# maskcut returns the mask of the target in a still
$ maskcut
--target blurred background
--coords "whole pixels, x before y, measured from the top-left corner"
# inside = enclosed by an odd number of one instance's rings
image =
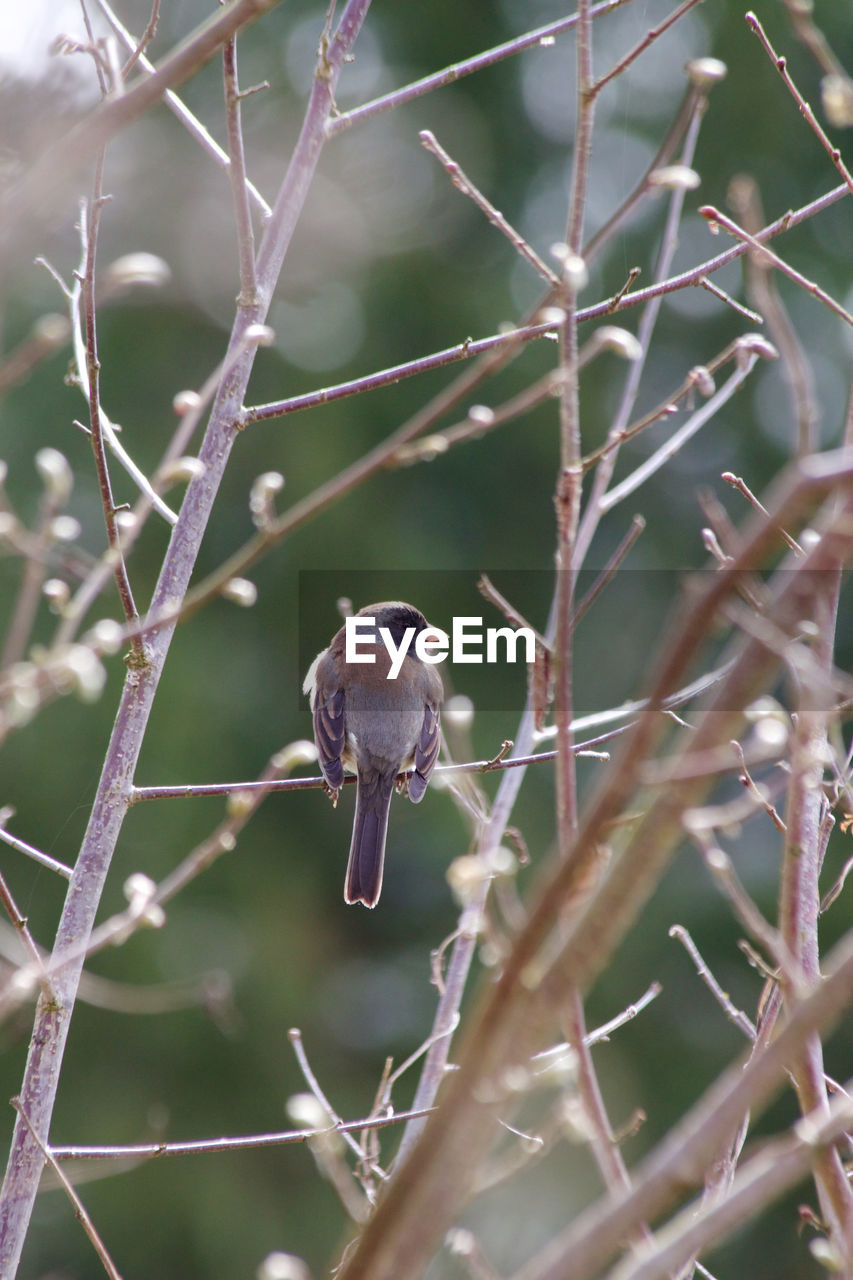
[[[97,982],[75,1012],[52,1133],[54,1143],[115,1143],[253,1133],[291,1127],[285,1100],[305,1088],[286,1033],[298,1025],[311,1063],[339,1114],[354,1119],[369,1112],[386,1057],[402,1062],[428,1034],[436,1000],[429,958],[458,922],[445,871],[471,838],[450,798],[433,787],[420,807],[394,800],[382,901],[374,913],[343,905],[342,888],[354,796],[348,788],[334,811],[318,790],[270,797],[231,852],[169,904],[166,924],[92,960]],[[270,313],[276,343],[258,355],[248,403],[276,400],[410,360],[520,320],[541,295],[538,280],[418,143],[427,128],[543,256],[564,234],[574,123],[574,41],[570,33],[342,134],[326,147]],[[512,424],[423,465],[378,475],[274,550],[252,574],[259,600],[250,610],[219,600],[177,630],[136,777],[140,785],[253,779],[277,749],[312,732],[301,683],[307,664],[340,625],[336,600],[410,599],[439,627],[461,612],[502,625],[475,590],[482,570],[543,630],[552,590],[558,411],[549,402]],[[199,387],[223,354],[240,282],[228,182],[164,107],[125,131],[107,152],[100,266],[134,250],[160,255],[172,272],[162,289],[133,291],[100,308],[103,402],[138,464],[150,471],[174,430],[174,394]],[[676,265],[683,270],[723,248],[694,209],[725,202],[731,179],[746,172],[758,182],[768,220],[833,188],[838,178],[732,0],[704,0],[646,52],[598,101],[587,231],[596,231],[650,163],[684,90],[684,62],[706,54],[725,60],[729,76],[713,91],[695,160],[703,185],[689,194]],[[193,1280],[250,1277],[271,1249],[300,1254],[320,1277],[351,1234],[334,1192],[302,1146],[150,1162],[109,1177],[87,1166],[80,1193],[124,1275]],[[642,692],[642,673],[686,573],[705,564],[697,488],[708,486],[739,523],[745,506],[718,477],[734,470],[759,494],[792,456],[797,433],[781,368],[766,361],[715,422],[602,525],[588,567],[603,565],[639,511],[648,523],[626,566],[578,631],[578,714],[604,709]],[[615,1127],[641,1109],[648,1118],[624,1148],[632,1164],[743,1047],[667,930],[684,924],[735,1003],[753,1013],[762,982],[737,949],[738,930],[692,850],[684,850],[588,1003],[589,1026],[608,1020],[658,980],[663,995],[595,1054]],[[239,438],[199,560],[199,576],[217,566],[252,533],[248,494],[258,473],[282,472],[281,510],[381,440],[452,380],[454,368],[250,428]],[[75,861],[125,670],[117,656],[99,702],[56,701],[3,747],[0,804],[15,806],[10,831],[68,864]],[[97,96],[89,59],[48,52],[59,33],[83,38],[76,3],[0,0],[0,180],[10,184]],[[376,1],[339,88],[341,111],[565,14],[548,0],[397,6]],[[104,526],[78,389],[65,383],[70,351],[62,346],[0,401],[0,446],[10,503],[31,522],[41,495],[33,455],[47,445],[63,451],[77,475],[68,511],[80,522],[83,552],[101,554]],[[300,125],[325,9],[297,0],[268,14],[239,41],[240,84],[270,83],[243,106],[249,176],[272,202]],[[479,1199],[466,1216],[499,1271],[510,1272],[599,1190],[584,1149],[564,1143],[519,1181]],[[64,302],[39,253],[68,281],[81,256],[75,221],[92,176],[81,171],[20,234],[1,262],[3,346],[8,353]],[[648,410],[750,325],[709,293],[695,288],[670,295],[663,308],[637,408]],[[103,904],[103,918],[126,905],[121,886],[133,871],[161,880],[221,819],[222,799],[176,799],[137,805],[127,818]],[[820,403],[820,446],[840,444],[851,361],[850,329],[812,298],[783,279],[778,284],[811,360]],[[820,1275],[797,1231],[802,1189],[706,1261],[716,1276],[782,1280]],[[49,1189],[39,1199],[21,1276],[87,1280],[102,1271],[62,1192]],[[842,201],[777,243],[786,258],[849,306],[853,298],[850,201]],[[491,757],[514,732],[525,694],[523,668],[502,671],[502,684],[463,666],[446,673],[450,688],[475,699],[471,758]],[[611,296],[638,265],[649,282],[667,205],[649,200],[595,265],[582,304]],[[49,946],[64,896],[63,881],[0,844],[0,865],[37,940]],[[534,864],[518,878],[522,896],[553,843],[553,773],[548,765],[529,771],[513,816]],[[595,67],[602,72],[674,7],[672,0],[636,0],[595,23]],[[754,820],[732,844],[740,874],[766,913],[774,915],[779,849],[772,826]],[[588,368],[581,387],[585,451],[604,440],[627,368],[610,354]],[[818,104],[820,71],[795,39],[778,0],[754,5],[807,99]],[[18,1091],[32,1019],[27,1006],[0,1028],[0,1098]],[[553,367],[553,347],[536,343],[477,397],[496,405]],[[224,144],[220,64],[215,60],[180,91],[188,105]],[[207,0],[171,0],[149,53],[155,62],[212,10]],[[150,598],[168,531],[152,519],[130,562],[138,601]],[[815,17],[849,71],[853,39],[844,6],[816,3]],[[21,563],[6,551],[0,559],[0,635],[15,599]],[[667,436],[665,422],[624,449],[618,474],[626,474]],[[828,1072],[849,1076],[853,1038],[849,1026],[829,1043]],[[850,925],[850,893],[824,917],[823,947]],[[120,0],[122,20],[138,35],[149,18],[148,0]],[[848,857],[842,835],[828,851],[827,886]],[[439,1255],[429,1280],[456,1280],[459,1262]],[[729,267],[715,283],[743,298],[740,266]],[[769,1130],[795,1114],[787,1098],[761,1124]],[[850,610],[842,620],[839,661],[850,661]],[[33,638],[47,642],[56,622],[44,608]],[[402,1109],[417,1083],[411,1071],[394,1094]],[[579,777],[586,791],[603,765],[584,760]],[[91,619],[119,614],[106,590]],[[132,501],[133,488],[115,467],[117,498]]]

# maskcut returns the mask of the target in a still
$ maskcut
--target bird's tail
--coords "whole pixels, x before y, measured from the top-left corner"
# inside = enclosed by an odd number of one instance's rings
[[[390,802],[395,782],[395,775],[375,774],[371,777],[361,777],[358,782],[354,825],[348,863],[344,897],[348,904],[360,902],[371,908],[377,904],[382,886],[384,858]]]

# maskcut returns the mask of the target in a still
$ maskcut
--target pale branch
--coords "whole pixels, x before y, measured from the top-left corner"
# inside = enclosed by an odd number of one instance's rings
[[[654,176],[672,160],[675,149],[686,135],[695,131],[697,117],[701,118],[706,104],[707,86],[698,84],[688,65],[689,82],[678,109],[655,155],[637,184],[614,212],[585,243],[583,249],[583,260],[590,264],[624,224],[642,201],[661,189],[654,181]],[[687,167],[684,150],[678,164]],[[676,186],[676,192],[681,191],[682,203],[686,188]]]
[[[581,449],[578,294],[588,277],[581,255],[590,171],[595,99],[593,94],[592,23],[590,0],[578,0],[575,60],[577,114],[561,270],[561,284],[554,297],[566,314],[558,336],[559,396],[558,400],[559,458],[554,488],[556,581],[552,605],[553,637],[551,648],[551,672],[553,680],[553,714],[556,727],[555,810],[557,844],[563,857],[570,845],[578,822],[578,796],[576,763],[573,750],[572,721],[574,717],[574,649],[572,616],[574,611],[576,579],[573,562],[580,515],[583,477],[580,465]]]
[[[72,872],[72,868],[24,841],[7,830],[2,820],[0,820],[0,840],[18,852],[66,879],[70,879]]]
[[[730,997],[719,984],[686,928],[677,924],[670,927],[669,936],[678,940],[685,949],[693,962],[697,973],[729,1020],[751,1041],[755,1042],[756,1032],[754,1023],[743,1011],[735,1007]]]
[[[627,1006],[611,1019],[590,1031],[584,1034],[584,1044],[588,1049],[598,1044],[608,1042],[613,1032],[630,1022],[659,996],[663,989],[659,982],[653,982],[638,1000]],[[569,1042],[565,1041],[536,1052],[531,1059],[531,1064],[535,1069],[547,1072],[554,1060],[572,1054],[573,1048]]]
[[[99,218],[100,208],[87,209],[84,205],[81,209],[80,228],[82,247],[82,259],[80,268],[75,274],[73,287],[69,290],[59,281],[68,299],[71,317],[71,333],[76,381],[89,404],[90,420],[92,415],[91,388],[89,314],[94,315],[94,296],[87,288],[87,268],[90,236],[87,223],[93,218]],[[100,430],[107,445],[142,494],[147,496],[160,515],[172,526],[178,518],[175,513],[153,489],[146,476],[127,451],[119,438],[117,429],[98,400],[95,412]],[[43,259],[37,259],[57,279],[56,274]]]
[[[467,339],[449,348],[335,385],[281,400],[242,409],[239,415],[240,426],[246,426],[380,388],[440,367],[507,348],[510,352],[529,341],[553,335],[555,330],[554,320],[517,326],[506,332],[479,339]],[[641,289],[627,291],[617,296],[578,310],[578,323],[605,318],[684,288],[704,286],[705,278],[746,253],[750,246],[742,242],[694,267]],[[846,187],[840,186],[794,211],[790,211],[766,226],[755,238],[761,244],[806,221],[848,195]],[[432,416],[414,435],[426,429],[433,420]]]
[[[701,428],[707,424],[732,397],[747,379],[759,357],[769,353],[750,349],[744,362],[734,370],[726,381],[706,402],[701,408],[697,409],[677,431],[647,459],[641,463],[622,481],[601,495],[598,504],[600,511],[605,512],[626,498],[649,479],[675,455]]]
[[[819,879],[824,850],[822,827],[827,803],[822,788],[825,761],[829,755],[828,726],[831,714],[831,686],[841,578],[841,564],[815,582],[806,616],[815,620],[814,663],[794,665],[798,702],[788,757],[790,770],[779,894],[779,934],[799,970],[809,982],[819,981],[821,972],[818,926],[820,911]],[[828,1238],[845,1271],[853,1270],[853,1192],[839,1151],[827,1148],[816,1153],[814,1174],[821,1212],[828,1225]],[[826,1117],[829,1109],[822,1045],[818,1036],[811,1036],[791,1064],[800,1108],[803,1116]],[[787,1006],[796,995],[793,973],[783,968],[779,977]]]
[[[123,551],[106,449],[107,425],[100,398],[100,364],[97,341],[96,296],[96,261],[101,212],[104,203],[103,184],[104,148],[97,153],[92,198],[85,216],[81,215],[81,234],[84,244],[85,263],[82,279],[82,306],[85,337],[85,373],[81,368],[88,401],[90,436],[114,576],[125,621],[132,623],[138,618],[138,614]],[[141,640],[132,641],[132,661],[140,665],[144,660],[144,650]]]
[[[310,1065],[302,1038],[301,1031],[297,1028],[291,1028],[288,1032],[288,1037],[301,1071],[311,1093],[328,1118],[336,1132],[342,1133],[347,1144],[353,1151],[358,1159],[362,1153],[358,1142],[351,1132],[344,1127],[344,1123],[329,1101]]]
[[[701,264],[662,281],[636,290],[631,290],[621,295],[616,302],[604,301],[583,309],[579,314],[579,319],[587,320],[610,316],[623,310],[685,287],[702,287],[704,277],[721,269],[747,252],[749,246],[741,242]],[[761,244],[798,225],[830,207],[851,193],[844,183],[796,210],[787,212],[769,224],[754,238]]]
[[[777,288],[775,274],[771,269],[772,258],[763,249],[746,256],[745,275],[747,295],[766,318],[768,333],[779,351],[784,373],[792,393],[794,405],[794,417],[797,436],[797,452],[802,455],[814,450],[819,419],[819,409],[815,376],[810,360]],[[728,200],[748,233],[754,235],[765,222],[758,185],[753,179],[744,176],[732,181],[729,188]]]
[[[23,562],[20,584],[11,613],[0,659],[0,671],[9,671],[26,654],[42,597],[42,591],[48,571],[48,555],[55,541],[54,522],[69,497],[73,481],[69,464],[57,450],[43,450],[36,454],[36,465],[42,475],[43,487],[40,499],[37,523],[32,533],[16,539],[17,546]]]
[[[245,409],[241,413],[240,422],[242,426],[283,416],[397,383],[410,377],[507,347],[551,336],[555,333],[554,320],[513,328],[482,339],[467,339],[449,348],[329,387]]]
[[[702,287],[756,327],[761,327],[764,323],[764,316],[757,311],[751,309],[728,294],[723,289],[706,278],[701,278],[699,283]]]
[[[640,320],[637,337],[641,356],[627,370],[619,405],[605,443],[580,522],[574,555],[576,568],[583,563],[603,514],[601,503],[612,477],[621,444],[628,434],[642,429],[642,423],[630,426],[630,418],[636,404],[662,302],[659,296],[649,300]],[[661,245],[655,266],[655,278],[660,282],[669,274],[675,254],[686,192],[682,185],[671,192]],[[690,108],[680,158],[682,164],[688,166],[692,164],[704,112],[700,109],[705,96],[697,96],[692,83],[688,95]],[[656,414],[646,415],[645,421],[656,420]],[[585,467],[590,463],[586,457],[581,464]]]
[[[578,990],[569,991],[562,1017],[563,1029],[576,1054],[576,1062],[574,1087],[581,1107],[587,1132],[587,1141],[605,1188],[612,1197],[631,1191],[631,1176],[613,1131],[589,1048],[582,998]],[[652,1235],[646,1223],[640,1223],[632,1233],[631,1242],[636,1248],[651,1243]]]
[[[164,102],[176,117],[219,167],[227,171],[231,163],[229,156],[174,91],[170,89],[163,94]],[[134,54],[134,58],[148,75],[155,74],[156,68],[141,51],[145,37],[138,42],[123,25],[106,0],[96,0],[99,8],[125,47]],[[267,219],[271,212],[270,206],[258,190],[250,181],[246,180],[246,189],[262,218]]]
[[[49,205],[62,178],[77,166],[93,158],[99,149],[158,102],[167,91],[180,85],[202,67],[234,33],[254,21],[280,0],[230,0],[164,58],[155,72],[136,79],[119,96],[111,96],[60,138],[48,146],[19,182],[7,192],[2,202],[2,223],[6,233]]]
[[[165,799],[224,796],[245,792],[248,796],[254,792],[273,793],[325,788],[326,784],[322,774],[318,776],[216,783],[133,786],[129,799],[130,803]],[[572,725],[574,733],[617,721],[629,721],[627,725],[576,743],[573,748],[580,756],[629,728],[631,719],[649,706],[649,699],[627,701],[618,707],[577,718]],[[434,770],[435,776],[463,773],[481,774],[499,772],[556,759],[556,751],[540,751],[523,755],[515,754],[494,759],[438,765]],[[662,701],[662,710],[674,709],[704,693],[724,678],[728,668],[724,666],[705,674]],[[554,728],[537,731],[536,741],[554,736]],[[718,768],[735,769],[738,762],[731,756]],[[355,774],[346,774],[341,785],[356,785]],[[6,835],[0,827],[0,839]]]
[[[131,42],[130,55],[122,68],[122,80],[126,79],[130,72],[143,57],[146,49],[156,35],[159,23],[161,0],[153,0],[149,21],[142,35],[135,44]],[[101,0],[96,0],[103,13],[104,7]]]
[[[742,494],[752,507],[765,516],[769,514],[766,508],[748,486],[743,478],[727,471],[720,474],[721,478]],[[784,530],[780,528],[779,533],[780,538],[784,540],[789,549],[799,554],[803,554],[803,550],[799,543]]]
[[[552,44],[556,36],[576,26],[579,15],[574,14],[532,30],[481,53],[456,63],[349,111],[339,114],[330,121],[327,130],[330,137],[366,120],[486,68],[528,49]],[[630,0],[601,0],[590,9],[593,17],[603,16],[626,4]]]
[[[241,360],[259,346],[267,345],[272,332],[264,325],[249,325],[232,346],[225,359],[214,368],[198,391],[179,392],[175,399],[176,412],[180,412],[180,420],[153,475],[152,492],[143,491],[131,512],[122,533],[122,546],[127,554],[141,533],[160,492],[179,482],[187,482],[199,473],[202,465],[197,458],[182,456],[222,383],[229,377]],[[111,557],[107,554],[94,564],[85,576],[73,598],[63,609],[53,646],[59,647],[73,639],[86,614],[112,572]],[[122,637],[132,642],[153,630],[180,617],[182,609],[178,606],[170,610],[163,610],[154,618],[149,617],[123,630]],[[99,654],[106,651],[95,630],[89,637],[89,642]]]
[[[256,300],[255,251],[249,197],[241,115],[241,96],[238,79],[236,45],[236,33],[223,45],[223,71],[230,166],[229,170],[235,214],[241,291],[238,305],[252,307]]]
[[[82,1161],[112,1159],[121,1160],[218,1153],[310,1142],[336,1132],[354,1133],[361,1130],[385,1128],[417,1118],[424,1113],[412,1110],[400,1112],[390,1116],[373,1116],[319,1128],[309,1128],[223,1138],[103,1146],[91,1145],[58,1145],[50,1148],[56,1161]]]
[[[29,959],[30,965],[39,972],[43,991],[46,997],[50,999],[51,993],[49,983],[45,975],[40,951],[30,931],[27,918],[20,912],[14,897],[4,877],[0,873],[0,903],[10,919],[22,947]]]
[[[92,809],[57,931],[54,952],[63,966],[54,974],[56,1001],[39,1000],[21,1092],[22,1103],[34,1130],[17,1118],[0,1200],[0,1274],[15,1274],[32,1211],[44,1159],[37,1140],[46,1141],[84,955],[79,949],[90,937],[112,857],[122,827],[135,770],[152,705],[175,628],[175,621],[148,634],[145,666],[128,671]],[[238,308],[229,351],[241,345],[247,330],[262,322],[322,149],[325,125],[332,110],[337,78],[365,17],[370,0],[349,0],[315,77],[302,128],[261,245],[257,263],[259,302],[254,308]],[[151,602],[155,615],[183,600],[237,432],[235,424],[253,365],[254,348],[236,361],[231,377],[219,388],[199,455],[201,469],[189,484]],[[85,123],[83,152],[91,155],[115,131],[208,58],[238,27],[270,6],[262,0],[233,0],[162,65],[161,70],[137,88],[95,110]],[[11,202],[11,210],[20,212],[44,178],[45,157]],[[76,152],[75,131],[65,141],[69,155]],[[47,159],[60,164],[49,151]]]

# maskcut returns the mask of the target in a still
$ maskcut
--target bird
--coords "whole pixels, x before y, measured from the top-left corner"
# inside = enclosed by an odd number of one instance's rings
[[[355,814],[344,891],[345,902],[375,908],[381,893],[390,799],[396,783],[415,804],[422,800],[439,752],[443,683],[435,666],[419,658],[414,645],[421,632],[432,630],[420,610],[402,601],[385,601],[363,607],[354,619],[374,618],[373,644],[369,644],[368,623],[359,623],[358,652],[375,660],[347,661],[348,619],[311,665],[303,683],[313,714],[314,736],[323,776],[335,800],[346,770],[357,774],[357,790]],[[384,627],[396,654],[392,661],[391,645],[383,642]],[[400,659],[401,645],[406,645],[405,656]]]

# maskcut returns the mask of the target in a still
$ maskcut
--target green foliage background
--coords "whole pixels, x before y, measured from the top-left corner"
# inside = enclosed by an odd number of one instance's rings
[[[317,1076],[344,1117],[367,1113],[387,1054],[400,1061],[428,1034],[434,1005],[428,956],[455,927],[457,913],[443,874],[469,838],[448,798],[432,790],[422,807],[394,803],[385,889],[376,913],[344,907],[341,893],[353,793],[333,811],[317,791],[269,798],[237,847],[169,905],[167,925],[94,960],[92,970],[118,984],[183,983],[213,973],[230,992],[222,1003],[142,1016],[81,1003],[75,1014],[52,1135],[54,1142],[126,1142],[260,1132],[290,1126],[283,1103],[304,1087],[286,1033],[298,1025]],[[564,233],[574,46],[570,34],[344,134],[327,149],[271,315],[278,344],[259,356],[249,398],[258,403],[345,379],[494,331],[536,301],[538,284],[416,141],[427,127],[543,254]],[[455,613],[487,613],[474,587],[484,569],[543,627],[551,592],[557,408],[548,403],[521,421],[425,465],[379,475],[272,552],[254,574],[260,600],[250,611],[220,601],[178,630],[136,778],[140,784],[252,778],[282,744],[311,734],[300,686],[305,664],[338,626],[335,599],[412,598],[440,626]],[[174,392],[199,386],[222,354],[239,280],[227,183],[163,109],[132,128],[109,150],[101,263],[137,248],[162,254],[174,271],[167,289],[105,305],[99,317],[104,402],[140,465],[153,467],[172,429]],[[704,181],[688,204],[724,203],[730,178],[745,171],[758,179],[768,219],[833,187],[837,177],[732,0],[706,0],[603,95],[595,139],[590,231],[629,189],[656,148],[682,90],[685,59],[710,54],[728,63],[729,77],[713,92],[695,164]],[[347,1240],[347,1223],[306,1148],[156,1161],[80,1185],[85,1202],[126,1277],[202,1280],[248,1277],[272,1248],[304,1255],[318,1276]],[[742,1047],[667,931],[676,920],[688,927],[733,999],[753,1012],[761,981],[737,951],[737,931],[692,851],[684,851],[589,1004],[589,1025],[610,1018],[658,978],[665,988],[657,1003],[595,1054],[616,1126],[641,1107],[648,1120],[625,1150],[632,1162]],[[705,564],[696,487],[709,485],[738,522],[745,513],[718,476],[732,469],[759,492],[792,454],[793,425],[779,366],[767,367],[684,454],[606,522],[591,562],[602,565],[639,509],[649,524],[626,569],[578,634],[580,713],[634,697],[684,570]],[[454,376],[452,369],[250,429],[237,443],[198,570],[214,569],[251,531],[247,495],[256,474],[280,469],[291,504],[386,435]],[[57,701],[3,748],[0,802],[14,804],[17,835],[72,863],[92,798],[124,668],[117,658],[99,704]],[[561,15],[558,3],[393,5],[377,0],[339,97],[342,109]],[[286,3],[240,40],[241,83],[271,82],[244,106],[250,172],[269,198],[277,187],[298,128],[323,12],[311,3]],[[57,354],[0,404],[0,446],[15,507],[32,515],[39,495],[31,457],[46,444],[63,450],[78,474],[71,507],[95,556],[104,540],[89,446],[71,422],[84,411],[78,391],[63,384],[68,352]],[[478,1202],[468,1217],[500,1271],[509,1272],[598,1189],[584,1152],[565,1145],[519,1182]],[[159,880],[219,821],[221,800],[169,801],[136,806],[126,822],[102,913],[121,909],[125,876],[139,870]],[[3,266],[6,349],[61,299],[32,256],[43,252],[67,277],[80,255],[73,225],[84,173]],[[711,295],[692,290],[664,306],[640,407],[649,407],[747,326]],[[817,302],[779,281],[817,372],[823,446],[838,444],[850,367],[849,333]],[[798,1196],[707,1261],[718,1276],[781,1280],[818,1274],[795,1230]],[[102,1273],[62,1193],[41,1195],[21,1275],[86,1279]],[[849,200],[785,237],[780,251],[842,300],[852,286]],[[54,133],[68,113],[59,90],[23,86],[8,72],[2,85],[4,143],[13,174],[42,142],[22,127],[25,116]],[[613,294],[636,264],[648,281],[665,209],[662,199],[619,235],[595,271],[582,303]],[[38,940],[49,942],[61,904],[64,884],[0,844],[0,864]],[[529,775],[514,816],[536,866],[553,842],[552,777],[547,766]],[[470,745],[475,758],[490,756],[513,731],[524,694],[520,672],[511,688],[484,690]],[[625,370],[609,355],[588,369],[582,385],[585,448],[603,440]],[[596,24],[598,71],[674,6],[638,0]],[[755,821],[737,842],[738,871],[770,914],[777,870],[770,829]],[[774,0],[755,5],[807,98],[818,103],[818,73]],[[0,1029],[0,1098],[17,1091],[31,1025],[27,1007]],[[496,404],[550,367],[552,351],[533,344],[483,397]],[[188,103],[222,138],[220,71],[213,64],[185,89]],[[144,604],[154,581],[167,532],[152,523],[132,561],[134,588]],[[164,5],[154,60],[210,10],[202,0]],[[853,44],[846,6],[816,2],[816,19],[849,69]],[[720,247],[692,211],[686,218],[678,262],[685,268]],[[20,565],[0,559],[0,624],[13,603]],[[850,1028],[830,1043],[828,1071],[849,1075]],[[665,425],[624,451],[625,472],[662,439]],[[826,943],[850,921],[849,893],[825,920]],[[122,15],[134,31],[147,21],[147,0],[126,0]],[[429,1273],[435,1280],[462,1274],[446,1256]],[[839,837],[830,848],[829,876],[847,856]],[[739,269],[718,281],[740,295]],[[468,672],[455,670],[453,686],[469,693]],[[96,616],[117,612],[107,591]],[[789,1099],[767,1121],[794,1114]],[[404,1107],[414,1074],[395,1098]],[[584,763],[583,786],[600,765]],[[37,638],[52,632],[46,611]],[[119,496],[133,496],[117,471]]]

